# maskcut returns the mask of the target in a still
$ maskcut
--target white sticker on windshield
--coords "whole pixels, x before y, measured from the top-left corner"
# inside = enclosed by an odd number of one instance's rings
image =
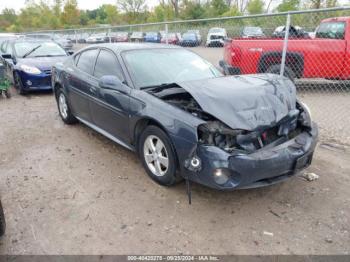
[[[199,60],[193,60],[195,61],[191,62],[191,64],[198,68],[202,70],[205,70],[209,68],[209,65],[203,61],[198,59]]]

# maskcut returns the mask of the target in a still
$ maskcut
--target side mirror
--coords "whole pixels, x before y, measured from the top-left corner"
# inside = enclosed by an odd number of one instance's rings
[[[68,51],[67,52],[68,55],[73,55],[74,53],[74,51],[70,50]]]
[[[103,89],[112,90],[118,91],[122,93],[127,93],[129,92],[129,88],[125,85],[122,82],[118,77],[111,75],[105,75],[107,76],[102,76],[99,81],[99,87]]]
[[[10,54],[2,54],[2,58],[7,59],[12,59],[12,55]]]

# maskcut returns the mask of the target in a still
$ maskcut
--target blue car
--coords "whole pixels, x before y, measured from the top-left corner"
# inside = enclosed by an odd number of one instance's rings
[[[161,34],[158,32],[147,32],[144,37],[144,42],[159,43],[161,42]]]
[[[20,94],[24,94],[32,90],[51,90],[51,69],[57,62],[61,62],[71,53],[68,53],[60,46],[56,43],[51,41],[45,41],[31,40],[25,39],[27,40],[10,40],[3,42],[0,48],[2,53],[1,58],[3,65],[4,63],[6,77],[12,82]]]
[[[190,47],[199,46],[200,44],[200,40],[197,34],[193,33],[184,33],[181,40],[180,39],[180,44],[181,46]]]
[[[223,76],[217,68],[187,49],[171,45],[143,43],[120,43],[89,46],[81,50],[61,63],[55,65],[52,70],[52,83],[59,113],[64,123],[73,124],[80,121],[108,138],[137,153],[148,175],[160,185],[172,186],[182,179],[187,180],[188,190],[190,181],[196,182],[220,190],[266,186],[282,181],[296,174],[310,165],[317,141],[317,125],[312,122],[308,107],[297,100],[295,84],[287,78],[271,74],[231,76]]]

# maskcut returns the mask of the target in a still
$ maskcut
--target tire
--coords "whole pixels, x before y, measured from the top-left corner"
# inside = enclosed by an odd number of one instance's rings
[[[164,131],[159,128],[155,126],[148,126],[142,133],[139,139],[138,148],[138,152],[141,159],[143,165],[149,177],[156,182],[161,185],[166,186],[173,186],[181,180],[181,177],[177,173],[177,157],[173,146],[170,139]],[[159,145],[160,150],[155,150],[152,154],[149,144],[152,140],[153,145]],[[166,164],[165,158],[167,158],[167,167],[161,163],[160,159],[163,159],[163,162]],[[159,160],[151,162],[157,154]],[[160,162],[160,166],[157,165],[156,161]],[[146,155],[149,154],[148,161]],[[157,143],[161,142],[161,144]]]
[[[4,214],[1,201],[0,202],[0,236],[3,236],[5,233],[6,227],[6,223]]]
[[[10,89],[8,89],[4,91],[4,93],[6,97],[7,98],[11,98],[11,94]]]
[[[20,95],[25,95],[27,93],[26,90],[24,90],[23,84],[20,76],[16,71],[14,74],[14,85],[17,91]]]
[[[71,111],[67,97],[63,90],[61,88],[57,90],[56,94],[56,98],[59,114],[63,122],[69,125],[74,124],[78,121],[77,120],[74,116]]]
[[[290,80],[294,82],[295,78],[296,78],[296,74],[294,72],[290,67],[286,66],[285,65],[284,76],[289,78]],[[281,66],[280,64],[276,64],[269,67],[266,71],[266,73],[276,74],[280,74]]]

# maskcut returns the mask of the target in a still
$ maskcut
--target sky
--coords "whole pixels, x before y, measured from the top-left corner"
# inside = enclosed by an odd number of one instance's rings
[[[116,4],[117,0],[77,0],[78,2],[79,9],[80,9],[87,10],[85,9],[91,10],[97,8],[103,4]],[[24,7],[25,0],[0,0],[0,11],[1,11],[5,8],[12,8],[16,10],[16,12],[20,11],[21,8]],[[148,7],[152,7],[156,6],[159,2],[159,0],[146,0]],[[339,4],[344,4],[349,2],[349,0],[338,0]],[[273,0],[272,5],[276,6],[279,1],[280,0]]]
[[[91,10],[97,8],[103,4],[116,4],[116,0],[78,0],[78,5],[80,9],[87,9]],[[12,8],[18,11],[23,7],[24,7],[25,0],[0,0],[0,11],[4,9],[5,8]],[[157,4],[158,0],[147,0],[147,5],[150,7],[154,6]]]

